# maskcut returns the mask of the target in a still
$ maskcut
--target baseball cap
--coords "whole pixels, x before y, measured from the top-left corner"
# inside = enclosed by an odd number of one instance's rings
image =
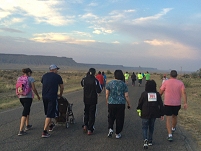
[[[55,64],[51,64],[53,65],[50,65],[49,69],[51,70],[55,69],[59,70],[61,68],[58,68]]]

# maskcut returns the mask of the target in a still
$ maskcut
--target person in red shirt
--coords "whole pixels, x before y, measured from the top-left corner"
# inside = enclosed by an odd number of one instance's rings
[[[101,86],[101,88],[103,88],[104,80],[104,78],[100,71],[99,71],[97,75],[96,74],[96,78],[99,82]]]

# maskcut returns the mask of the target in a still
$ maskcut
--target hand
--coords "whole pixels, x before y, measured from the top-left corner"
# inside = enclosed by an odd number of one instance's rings
[[[37,96],[38,100],[40,100],[40,96]]]
[[[184,104],[184,108],[186,111],[187,107],[187,103]]]
[[[129,105],[126,107],[129,109],[132,107]]]

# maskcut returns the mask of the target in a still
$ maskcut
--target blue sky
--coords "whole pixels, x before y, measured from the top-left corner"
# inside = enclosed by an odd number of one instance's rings
[[[201,0],[120,0],[42,0],[0,0],[0,53],[37,55],[62,56],[72,58],[79,63],[92,63],[118,65],[122,65],[132,67],[151,67],[166,70],[173,69],[187,71],[195,71],[201,68]]]

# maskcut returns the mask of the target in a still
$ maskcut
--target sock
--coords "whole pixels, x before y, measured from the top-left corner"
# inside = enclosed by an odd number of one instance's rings
[[[168,134],[168,137],[172,137],[172,134]]]

